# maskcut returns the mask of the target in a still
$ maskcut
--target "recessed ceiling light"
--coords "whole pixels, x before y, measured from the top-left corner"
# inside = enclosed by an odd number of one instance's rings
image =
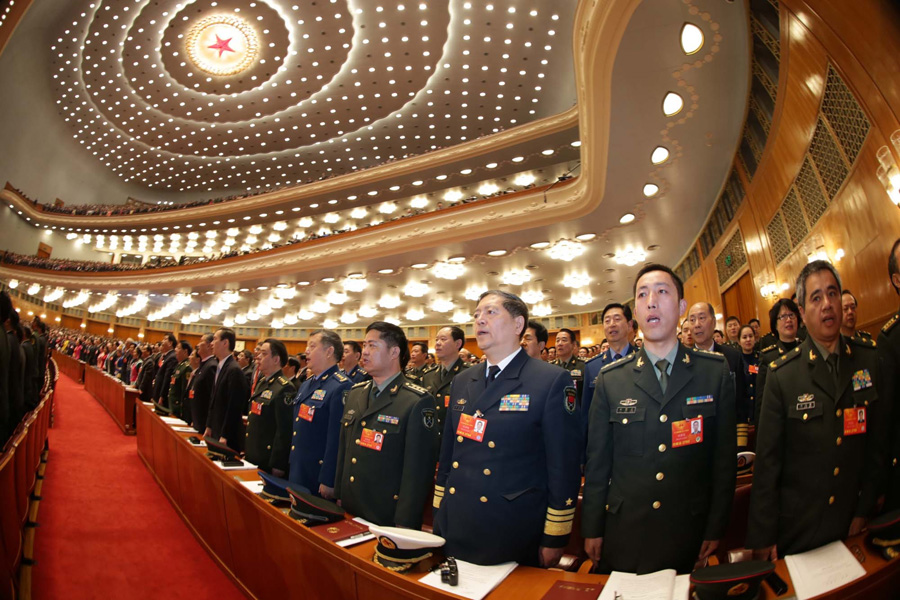
[[[668,92],[664,98],[662,108],[664,115],[668,117],[678,114],[682,109],[684,105],[683,99],[679,94],[672,92]]]
[[[417,264],[412,264],[411,267],[417,269],[424,269],[428,267],[428,263],[415,263]]]
[[[651,161],[654,165],[658,165],[664,163],[669,157],[669,151],[665,147],[659,146],[652,152],[651,157]]]
[[[335,281],[335,278],[333,277],[326,277],[321,279],[321,281],[326,283],[330,283]]]
[[[389,268],[385,268],[387,269],[382,269],[378,270],[378,273],[383,274],[390,274],[394,272],[394,270]]]
[[[625,213],[620,219],[620,223],[623,224],[627,224],[633,222],[635,219],[635,215],[631,213]]]
[[[455,256],[447,259],[447,262],[454,263],[458,263],[466,261],[464,256]]]
[[[531,248],[540,249],[542,249],[547,247],[551,244],[550,243],[545,241],[543,242],[537,242],[530,245]]]
[[[489,256],[496,257],[502,256],[506,254],[507,254],[507,250],[494,250],[487,253]]]
[[[685,54],[690,55],[696,53],[702,48],[704,41],[704,36],[702,30],[696,25],[689,23],[685,23],[681,32],[681,45]]]
[[[583,234],[576,236],[575,240],[576,239],[580,241],[588,241],[593,239],[597,236],[596,235],[595,233],[586,233],[588,234]]]
[[[643,188],[643,193],[645,197],[649,198],[654,196],[659,192],[659,188],[656,184],[648,183]]]

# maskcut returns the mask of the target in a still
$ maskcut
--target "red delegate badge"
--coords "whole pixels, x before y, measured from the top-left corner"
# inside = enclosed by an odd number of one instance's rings
[[[251,413],[257,415],[261,415],[263,404],[262,402],[255,401],[251,401]]]
[[[378,451],[381,451],[383,443],[383,434],[372,429],[364,428],[359,440],[359,445],[363,447]]]
[[[759,372],[759,366],[757,365],[749,365],[748,369],[750,374],[758,374]]]
[[[312,422],[314,417],[315,411],[315,407],[307,404],[301,404],[299,410],[298,416],[308,422]]]
[[[485,430],[486,430],[487,420],[483,418],[477,418],[471,415],[465,414],[461,414],[457,430],[457,435],[479,442],[483,441]]]
[[[674,448],[701,443],[703,440],[703,419],[701,415],[695,418],[672,422],[672,440],[671,447]]]
[[[844,436],[863,434],[866,433],[867,422],[866,413],[866,407],[856,407],[843,410],[844,422]]]

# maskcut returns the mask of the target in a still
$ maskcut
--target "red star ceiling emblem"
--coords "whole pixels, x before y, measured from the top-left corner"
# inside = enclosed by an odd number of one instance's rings
[[[216,43],[209,46],[207,46],[211,49],[218,50],[219,58],[223,57],[222,56],[223,52],[235,52],[235,50],[230,47],[229,43],[233,38],[222,39],[216,34]]]

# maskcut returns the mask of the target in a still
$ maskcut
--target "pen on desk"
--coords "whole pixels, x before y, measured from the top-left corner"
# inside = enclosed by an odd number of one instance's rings
[[[350,540],[355,539],[369,535],[370,535],[371,532],[366,531],[368,532],[361,532],[353,535],[348,538],[345,538]]]

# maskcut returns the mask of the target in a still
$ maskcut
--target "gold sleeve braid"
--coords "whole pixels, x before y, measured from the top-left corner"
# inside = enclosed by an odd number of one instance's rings
[[[558,536],[567,535],[571,533],[573,527],[575,508],[563,509],[561,510],[548,507],[544,529],[544,535]]]
[[[442,500],[444,496],[444,492],[445,488],[442,486],[435,485],[434,491],[433,506],[435,509],[439,509]]]

